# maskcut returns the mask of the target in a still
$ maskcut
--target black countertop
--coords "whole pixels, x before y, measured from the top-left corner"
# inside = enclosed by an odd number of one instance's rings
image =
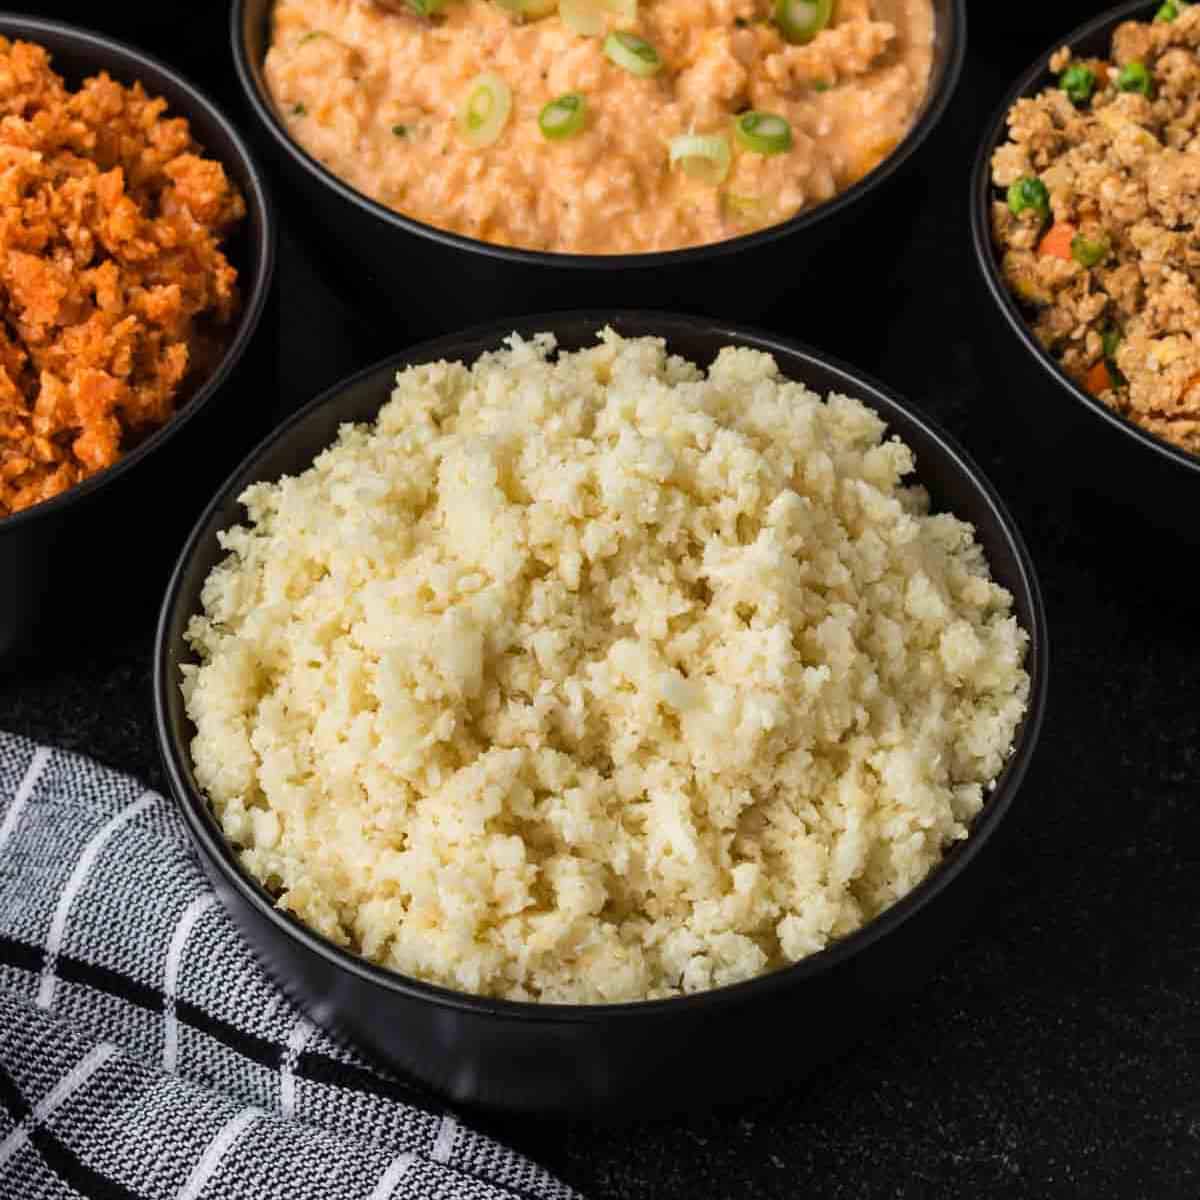
[[[1018,350],[1014,338],[987,319],[969,250],[966,213],[967,166],[979,132],[1008,82],[1042,46],[1002,36],[996,20],[974,42],[955,102],[892,219],[892,239],[863,263],[850,245],[798,278],[795,301],[769,323],[846,358],[899,390],[959,436],[1006,497],[1027,537],[1047,596],[1053,651],[1050,710],[1041,746],[1014,817],[1017,825],[1002,886],[928,987],[911,1003],[886,1015],[856,1051],[780,1098],[713,1115],[622,1130],[523,1128],[517,1140],[593,1200],[920,1196],[1187,1198],[1200,1196],[1200,626],[1194,553],[1144,527],[1116,505],[1074,497],[1011,417],[1004,362]],[[148,627],[116,639],[98,629],[89,647],[0,678],[0,727],[88,754],[163,787],[151,726]],[[282,404],[289,407],[407,341],[403,323],[374,330],[325,288],[294,241],[285,236],[279,280],[282,298]],[[237,110],[220,6],[199,6],[179,16],[168,36],[147,32],[130,10],[97,8],[90,24],[149,44]],[[1043,45],[1071,21],[1046,17]],[[67,15],[74,5],[45,0],[45,15]],[[797,1038],[820,1038],[821,1030],[796,1028]]]

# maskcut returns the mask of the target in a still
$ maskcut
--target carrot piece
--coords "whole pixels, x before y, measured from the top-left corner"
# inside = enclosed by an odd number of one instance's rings
[[[1108,363],[1106,359],[1101,359],[1088,370],[1085,376],[1084,382],[1086,390],[1092,395],[1098,397],[1113,386]]]
[[[1069,261],[1072,257],[1071,248],[1073,239],[1077,231],[1075,226],[1069,222],[1059,221],[1052,225],[1040,242],[1038,249],[1039,254],[1052,256]]]

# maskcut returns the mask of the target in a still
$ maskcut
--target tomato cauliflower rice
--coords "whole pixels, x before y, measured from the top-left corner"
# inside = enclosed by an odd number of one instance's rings
[[[227,557],[209,576],[187,635],[198,662],[183,669],[197,777],[246,868],[291,912],[332,940],[394,970],[461,990],[518,1000],[608,1002],[667,997],[732,983],[796,961],[850,933],[907,894],[967,832],[1006,760],[1028,700],[1027,640],[967,523],[930,511],[909,451],[862,402],[837,394],[823,400],[783,375],[767,353],[725,348],[706,372],[650,339],[626,340],[606,329],[594,348],[555,355],[552,335],[510,342],[470,366],[444,361],[403,370],[375,425],[348,425],[306,472],[245,490],[246,523],[221,535]]]
[[[0,520],[54,497],[112,465],[165,424],[221,359],[232,337],[240,307],[237,273],[221,247],[245,214],[244,200],[219,163],[205,157],[183,118],[168,116],[166,100],[148,95],[139,82],[127,87],[101,72],[74,90],[53,70],[48,52],[37,44],[0,38]]]

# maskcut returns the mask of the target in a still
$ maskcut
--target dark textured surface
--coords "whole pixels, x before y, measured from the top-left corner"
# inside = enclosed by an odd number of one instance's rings
[[[1067,495],[1057,464],[1037,456],[1006,418],[1005,361],[1017,345],[985,316],[966,238],[966,180],[975,137],[1006,83],[1040,47],[1004,40],[994,16],[974,43],[962,88],[923,168],[913,222],[895,220],[892,252],[863,263],[853,247],[798,272],[795,304],[772,324],[849,359],[896,387],[959,436],[1007,498],[1028,537],[1047,596],[1053,648],[1050,714],[1021,804],[1004,884],[921,997],[882,1019],[858,1051],[784,1096],[731,1112],[627,1130],[525,1128],[513,1134],[593,1199],[694,1200],[724,1197],[1106,1197],[1192,1200],[1200,1194],[1200,652],[1195,552],[1159,537],[1118,510]],[[160,785],[148,703],[149,629],[117,639],[98,630],[89,653],[33,666],[0,681],[0,726],[88,753]],[[322,289],[291,245],[282,263],[286,407],[405,341],[403,322],[377,333]],[[220,94],[232,84],[215,17],[192,15],[188,35],[153,39],[161,51]],[[118,29],[122,18],[97,12],[95,23]],[[1046,41],[1066,23],[1047,16]],[[797,1038],[820,1038],[821,1030],[797,1028]]]

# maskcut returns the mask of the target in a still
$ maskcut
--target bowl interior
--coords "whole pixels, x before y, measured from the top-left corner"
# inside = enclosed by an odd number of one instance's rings
[[[198,524],[182,554],[164,602],[156,642],[154,682],[158,735],[168,774],[194,835],[228,880],[265,917],[340,966],[388,988],[417,993],[455,1007],[472,1007],[546,1020],[550,1014],[578,1020],[598,1011],[609,1017],[662,1004],[704,1003],[707,996],[768,986],[778,977],[818,971],[834,964],[907,918],[971,860],[1006,814],[1027,767],[1040,726],[1045,699],[1047,651],[1044,611],[1029,557],[1008,513],[986,480],[952,442],[881,387],[794,344],[737,327],[656,313],[580,314],[525,318],[426,343],[365,371],[310,403],[255,450],[224,486]],[[596,332],[607,323],[625,336],[664,336],[670,350],[706,366],[725,344],[747,345],[773,352],[787,376],[803,381],[819,393],[846,392],[872,406],[916,453],[919,479],[930,490],[935,506],[973,522],[995,576],[1014,596],[1016,617],[1032,637],[1027,667],[1033,680],[1029,709],[1018,732],[1012,756],[973,829],[972,837],[954,847],[940,866],[903,901],[845,940],[783,971],[697,996],[601,1007],[523,1004],[482,999],[409,979],[339,949],[276,908],[269,894],[242,870],[201,793],[193,772],[189,747],[194,732],[185,712],[179,685],[181,664],[194,660],[182,637],[190,617],[198,610],[201,585],[222,556],[216,535],[244,517],[236,498],[251,483],[302,471],[334,438],[342,423],[372,420],[389,396],[396,370],[404,365],[446,358],[472,361],[514,330],[525,336],[550,328],[565,350],[593,344]]]
[[[224,246],[228,259],[238,269],[243,311],[220,364],[195,390],[171,420],[108,469],[75,485],[62,495],[0,521],[0,531],[6,531],[60,509],[124,474],[168,437],[172,437],[221,385],[245,350],[263,315],[273,278],[275,251],[275,222],[264,182],[236,128],[201,94],[155,58],[103,36],[52,21],[0,13],[0,35],[35,42],[50,51],[52,67],[73,87],[103,70],[125,85],[139,80],[149,94],[167,99],[170,115],[187,117],[193,137],[202,145],[207,156],[219,160],[246,200],[246,217]]]
[[[1057,82],[1049,67],[1050,56],[1063,44],[1086,56],[1108,57],[1113,29],[1125,20],[1151,20],[1160,3],[1135,0],[1110,9],[1065,37],[1057,39],[1019,78],[1004,99],[983,138],[973,168],[971,184],[971,221],[974,250],[989,292],[1018,338],[1057,384],[1086,409],[1114,429],[1141,444],[1145,449],[1190,471],[1200,473],[1200,458],[1170,443],[1115,412],[1076,383],[1037,339],[1028,320],[1004,281],[991,229],[991,205],[1000,193],[991,182],[991,159],[996,149],[1007,139],[1007,113],[1018,99],[1034,95]]]
[[[760,245],[805,228],[853,204],[861,196],[884,183],[911,157],[944,113],[961,74],[966,44],[966,0],[931,0],[935,16],[934,52],[929,87],[906,138],[867,176],[833,198],[775,226],[719,242],[663,252],[613,255],[592,255],[534,251],[489,243],[446,231],[401,214],[378,203],[349,186],[298,145],[278,117],[265,80],[263,65],[270,42],[270,22],[275,0],[233,0],[231,28],[235,65],[250,104],[279,150],[351,204],[370,213],[387,225],[444,243],[505,260],[592,269],[610,269],[634,266],[650,267],[734,252],[741,248]]]

